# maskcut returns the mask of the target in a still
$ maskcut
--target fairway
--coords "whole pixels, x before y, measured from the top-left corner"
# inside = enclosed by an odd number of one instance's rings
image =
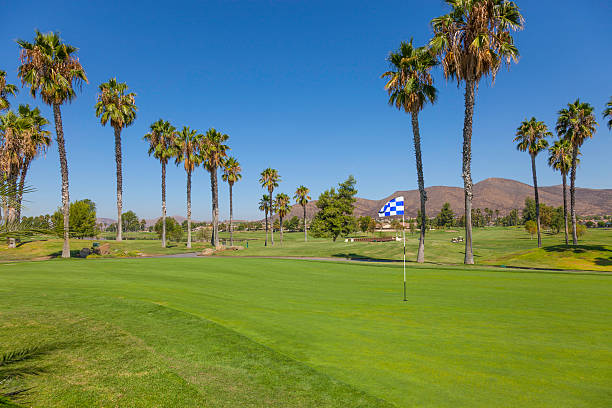
[[[191,259],[169,259],[50,261],[0,265],[0,345],[3,351],[37,343],[50,349],[39,358],[43,372],[23,377],[18,385],[33,387],[26,398],[34,406],[361,406],[604,407],[610,405],[612,376],[612,275],[516,272],[434,267],[409,269],[409,301],[401,302],[401,268],[326,262],[229,258]]]

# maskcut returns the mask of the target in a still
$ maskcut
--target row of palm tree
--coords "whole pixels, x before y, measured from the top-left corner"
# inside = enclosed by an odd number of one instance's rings
[[[230,137],[213,128],[209,129],[204,135],[186,126],[180,131],[162,118],[150,125],[150,132],[143,137],[149,144],[148,153],[160,161],[162,168],[161,176],[162,212],[162,247],[166,247],[166,166],[172,157],[177,165],[183,164],[187,177],[187,247],[191,248],[192,244],[191,233],[191,186],[192,174],[196,167],[203,166],[210,176],[212,196],[212,221],[213,227],[211,239],[211,244],[215,247],[219,246],[219,217],[218,194],[218,171],[221,167],[223,171],[222,179],[229,184],[230,198],[230,245],[233,245],[233,185],[242,178],[240,164],[235,157],[229,157],[227,153],[231,148],[225,143]]]
[[[290,197],[284,193],[279,193],[274,198],[273,193],[278,184],[281,180],[277,170],[271,168],[267,168],[262,171],[260,175],[260,183],[263,188],[267,189],[269,194],[263,194],[259,202],[259,210],[265,213],[265,229],[266,233],[265,246],[268,246],[268,231],[270,230],[271,234],[270,244],[274,246],[274,238],[273,234],[274,228],[270,229],[268,220],[275,213],[279,215],[281,244],[283,240],[283,220],[291,210],[290,201]],[[301,184],[296,190],[294,195],[295,203],[301,205],[303,209],[304,241],[307,242],[306,206],[311,199],[308,188]]]

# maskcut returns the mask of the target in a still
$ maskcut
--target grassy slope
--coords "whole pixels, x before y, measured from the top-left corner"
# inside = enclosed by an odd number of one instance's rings
[[[370,398],[343,384],[332,385],[327,375],[401,406],[542,406],[607,406],[612,396],[612,342],[608,333],[612,318],[612,277],[599,275],[499,272],[445,268],[410,269],[408,302],[400,302],[401,268],[395,267],[284,260],[199,258],[195,259],[168,259],[61,261],[0,265],[0,345],[11,349],[27,341],[58,342],[61,347],[41,360],[51,368],[42,376],[27,378],[28,385],[35,385],[30,398],[51,398],[44,406],[66,406],[82,404],[137,406],[236,406],[238,400],[253,406],[384,406],[384,402]],[[248,337],[241,336],[202,319],[206,318]],[[270,349],[251,343],[247,338],[257,341]],[[295,360],[317,369],[313,372]]]
[[[521,228],[491,228],[475,228],[473,241],[476,263],[480,264],[548,268],[600,270],[612,271],[612,231],[608,229],[590,229],[577,248],[564,246],[563,234],[543,234],[543,249],[537,249],[537,241],[533,239]],[[259,240],[249,242],[249,250],[223,253],[224,255],[243,256],[296,256],[364,258],[402,260],[402,242],[372,243],[346,243],[341,239],[334,243],[329,239],[316,239],[310,238],[308,243],[303,242],[303,233],[293,233],[285,234],[284,244],[280,246],[279,233],[275,234],[276,246],[263,247],[265,233],[237,232],[235,238],[255,237]],[[426,237],[426,258],[428,262],[448,264],[463,264],[464,245],[460,243],[450,243],[451,238],[463,235],[462,230],[446,231],[429,231]],[[418,235],[407,234],[407,259],[412,262],[415,258],[418,245]]]

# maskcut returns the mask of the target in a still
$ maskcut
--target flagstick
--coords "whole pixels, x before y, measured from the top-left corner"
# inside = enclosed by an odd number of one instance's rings
[[[402,216],[402,222],[403,242],[403,266],[404,286],[404,301],[407,301],[406,294],[406,264],[405,266],[406,258],[406,253],[405,232],[405,217],[403,213]]]

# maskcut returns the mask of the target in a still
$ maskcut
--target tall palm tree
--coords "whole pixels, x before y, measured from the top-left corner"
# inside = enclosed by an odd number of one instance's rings
[[[270,200],[269,195],[264,194],[260,200],[258,209],[264,212],[265,216],[265,221],[266,239],[265,243],[267,244],[268,234],[268,220],[269,206]]]
[[[309,189],[302,185],[297,188],[294,197],[295,201],[296,199],[296,204],[300,204],[303,208],[303,214],[304,234],[305,242],[307,242],[307,238],[306,215],[306,206],[308,202],[309,202],[311,198],[308,194],[309,194]]]
[[[160,161],[162,169],[161,174],[161,187],[162,209],[162,247],[166,248],[166,166],[169,160],[173,155],[173,150],[172,148],[176,130],[169,122],[159,119],[150,126],[150,132],[144,136],[144,140],[149,142],[148,154],[153,156]]]
[[[612,97],[611,97],[609,102],[606,105],[606,107],[603,113],[604,121],[606,117],[607,119],[608,117],[608,121],[607,125],[610,130],[612,130]]]
[[[465,109],[463,133],[463,157],[462,174],[464,181],[465,211],[465,264],[473,264],[471,211],[472,207],[473,185],[471,174],[471,150],[472,128],[476,86],[483,76],[491,76],[493,81],[503,61],[508,65],[513,61],[517,61],[519,54],[510,32],[522,29],[524,20],[517,6],[512,0],[444,0],[451,8],[450,13],[433,19],[431,23],[435,35],[429,45],[435,53],[439,55],[445,77],[456,79],[459,84],[465,81]]]
[[[542,121],[538,121],[533,116],[530,120],[526,120],[518,127],[514,141],[517,142],[517,149],[524,152],[526,151],[530,154],[531,160],[536,210],[536,220],[538,240],[538,247],[542,246],[541,236],[540,213],[539,196],[538,191],[536,169],[536,165],[535,161],[537,154],[548,147],[548,143],[545,137],[552,137],[552,133],[548,131],[546,124]]]
[[[212,197],[212,208],[213,230],[211,240],[211,244],[217,248],[219,245],[219,225],[218,190],[218,184],[217,171],[222,165],[230,148],[225,143],[229,138],[229,136],[220,132],[213,128],[207,131],[205,136],[202,140],[202,145],[200,148],[205,169],[210,173]]]
[[[0,69],[0,112],[4,110],[8,110],[10,107],[10,103],[7,98],[8,94],[14,96],[18,93],[18,89],[15,85],[6,83],[6,72]]]
[[[22,40],[16,40],[21,49],[21,64],[18,71],[18,75],[23,85],[27,84],[34,98],[38,92],[44,103],[51,105],[53,109],[61,171],[62,185],[63,239],[62,258],[70,258],[69,235],[69,188],[68,169],[61,112],[61,104],[72,101],[76,96],[75,87],[80,87],[83,82],[87,83],[87,78],[85,72],[76,55],[77,48],[67,44],[63,43],[58,33],[51,32],[44,34],[37,30],[33,43]]]
[[[425,208],[427,197],[424,185],[423,166],[422,162],[420,134],[418,115],[426,103],[434,103],[438,92],[433,85],[433,81],[430,71],[438,63],[430,51],[424,47],[418,48],[413,47],[412,40],[409,42],[401,42],[398,52],[391,52],[388,58],[391,69],[383,74],[382,78],[389,78],[385,87],[389,95],[389,104],[399,109],[411,114],[417,173],[417,178],[420,195],[421,217],[421,227],[419,244],[417,256],[417,262],[424,263],[424,248],[426,225],[426,213]]]
[[[21,207],[24,191],[26,176],[32,161],[38,156],[46,152],[51,143],[50,132],[43,128],[50,122],[41,115],[39,108],[30,109],[29,104],[19,105],[19,116],[27,121],[27,130],[23,136],[23,157],[21,167],[21,174],[17,191],[17,200],[18,204],[16,212],[17,212],[16,218],[20,221],[21,211]]]
[[[570,171],[572,159],[572,147],[568,140],[562,139],[555,141],[554,145],[549,148],[549,157],[548,164],[555,170],[559,170],[562,176],[563,196],[564,228],[565,234],[565,244],[569,245],[568,232],[567,194],[566,192],[567,188],[567,175]]]
[[[283,242],[283,218],[288,214],[291,209],[289,205],[290,197],[284,193],[280,193],[276,195],[274,205],[279,217],[280,232],[281,246]]]
[[[587,139],[592,137],[597,125],[594,114],[594,109],[590,104],[582,102],[578,98],[575,102],[569,103],[567,108],[561,109],[558,113],[559,116],[557,120],[556,129],[559,136],[569,141],[572,148],[572,160],[570,172],[570,210],[572,221],[572,239],[573,245],[577,245],[576,221],[575,206],[575,181],[579,150],[582,145]]]
[[[242,168],[241,170],[240,163],[233,157],[229,157],[223,164],[223,173],[222,177],[223,181],[227,182],[229,186],[230,215],[229,227],[230,237],[230,245],[233,246],[233,184],[240,180],[242,176],[241,174]]]
[[[178,166],[182,161],[187,175],[187,225],[188,229],[187,240],[187,248],[191,248],[192,244],[191,239],[191,175],[195,168],[201,164],[201,156],[199,152],[203,135],[199,134],[196,130],[192,130],[188,127],[184,127],[181,131],[176,133],[174,140],[174,149],[175,161]]]
[[[115,78],[111,78],[109,81],[100,85],[95,108],[95,115],[100,118],[102,126],[105,126],[109,121],[114,130],[115,142],[116,176],[117,210],[118,216],[116,241],[122,241],[122,164],[121,141],[121,131],[132,124],[136,118],[136,114],[137,108],[135,104],[135,93],[127,92],[128,88],[127,84],[118,82]]]
[[[24,139],[24,135],[28,130],[28,121],[11,111],[9,111],[0,117],[0,171],[2,174],[1,180],[5,180],[5,183],[12,193],[4,196],[2,204],[4,213],[5,223],[13,223],[16,219],[16,204],[17,178],[23,161]]]
[[[262,171],[260,175],[261,176],[259,181],[263,188],[267,188],[269,195],[269,212],[271,218],[273,211],[274,207],[272,202],[273,198],[273,192],[275,187],[278,187],[278,183],[280,182],[280,177],[277,170],[271,168],[267,168]],[[271,245],[275,245],[274,244],[273,226],[271,229]],[[267,240],[268,224],[266,224],[266,240],[265,244],[267,247]]]

